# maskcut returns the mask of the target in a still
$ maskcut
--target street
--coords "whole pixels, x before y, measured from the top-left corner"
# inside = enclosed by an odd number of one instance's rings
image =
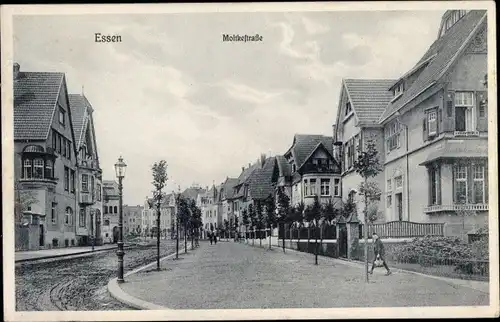
[[[18,264],[15,269],[16,279],[16,311],[88,310],[124,310],[131,309],[112,298],[107,291],[106,285],[110,279],[116,276],[118,263],[115,249],[102,252],[89,256],[83,256],[33,263]],[[156,245],[138,246],[125,250],[124,264],[125,272],[154,261],[156,257]],[[162,241],[161,250],[162,257],[175,251],[175,244],[172,240]]]

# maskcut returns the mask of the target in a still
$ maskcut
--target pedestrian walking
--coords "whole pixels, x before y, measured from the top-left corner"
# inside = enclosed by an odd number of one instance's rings
[[[213,235],[214,243],[217,244],[217,234],[215,231]]]
[[[375,267],[384,266],[387,271],[386,275],[390,275],[391,271],[388,266],[385,260],[385,251],[384,246],[381,240],[377,234],[373,232],[372,238],[374,242],[374,253],[375,257],[369,274],[373,274],[373,271]]]
[[[213,232],[209,232],[208,235],[209,235],[210,243],[212,246],[213,240]]]

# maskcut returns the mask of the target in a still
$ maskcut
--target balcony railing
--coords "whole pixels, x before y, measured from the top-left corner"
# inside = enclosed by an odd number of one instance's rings
[[[489,209],[489,205],[487,204],[454,204],[452,205],[435,205],[429,206],[424,208],[424,212],[429,213],[439,212],[446,211],[458,211],[462,210],[479,211],[488,211]]]
[[[479,136],[479,131],[454,131],[454,136],[458,137],[462,137]]]
[[[334,173],[335,171],[334,165],[333,164],[327,165],[305,164],[303,168],[303,173],[312,173],[310,172],[319,173]]]

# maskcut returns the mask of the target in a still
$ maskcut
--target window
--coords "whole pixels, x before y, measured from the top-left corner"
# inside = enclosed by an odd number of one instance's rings
[[[386,140],[387,150],[388,153],[393,150],[400,147],[400,131],[401,133],[400,123],[396,120],[391,123],[385,128],[385,136]]]
[[[440,204],[440,173],[439,168],[433,168],[429,170],[430,180],[430,205],[436,205]]]
[[[101,185],[99,184],[97,184],[97,201],[101,201],[102,197],[101,196]]]
[[[296,172],[296,166],[294,162],[292,165],[292,173]]]
[[[336,178],[334,180],[334,196],[340,196],[340,179]]]
[[[66,208],[65,219],[65,224],[67,225],[71,225],[72,221],[73,210],[69,207]]]
[[[57,220],[56,215],[56,206],[57,204],[53,202],[52,204],[51,211],[51,221],[54,225],[55,224]]]
[[[33,175],[32,161],[29,159],[25,159],[24,162],[24,178],[27,179],[31,179]]]
[[[88,175],[86,174],[82,174],[82,192],[88,192],[89,187],[88,186]]]
[[[455,92],[455,131],[475,131],[475,120],[474,97],[473,92]]]
[[[115,214],[118,213],[118,207],[116,206],[114,206],[114,212]]]
[[[91,184],[90,187],[93,198],[95,195],[95,181],[94,176],[90,176],[91,182],[90,180]]]
[[[479,117],[485,117],[486,115],[486,105],[487,101],[483,98],[481,96],[481,101],[480,99],[478,109]]]
[[[392,195],[388,194],[390,195],[387,195],[386,200],[387,204],[387,208],[390,208],[392,205]]]
[[[455,183],[455,200],[459,203],[468,203],[468,198],[467,175],[467,167],[464,165],[456,165],[454,169]]]
[[[71,170],[70,177],[70,182],[71,192],[74,193],[75,191],[75,171],[73,170]]]
[[[62,136],[59,134],[58,133],[57,151],[60,155],[61,154],[62,148]]]
[[[34,177],[37,178],[43,178],[44,168],[44,161],[41,159],[34,159]]]
[[[388,192],[392,191],[392,181],[393,180],[389,179],[387,181],[387,190]]]
[[[394,97],[398,97],[398,96],[402,95],[402,94],[404,90],[404,83],[401,82],[401,83],[396,86],[398,87],[395,87],[394,92]]]
[[[57,132],[54,130],[52,130],[52,147],[55,151],[57,147]]]
[[[317,195],[316,188],[316,179],[310,179],[310,195],[312,196]]]
[[[53,178],[53,161],[51,160],[46,160],[45,165],[45,178]]]
[[[67,155],[67,139],[63,137],[62,140],[62,155],[66,157]]]
[[[61,107],[59,107],[59,123],[63,125],[65,125],[65,112],[63,108]]]
[[[320,187],[321,191],[320,191],[322,196],[330,196],[330,179],[321,179],[321,183],[320,181],[321,186]]]
[[[433,136],[437,134],[437,112],[436,110],[432,110],[427,113],[428,127],[427,126],[428,134],[429,136]]]
[[[305,179],[304,182],[304,196],[308,196],[309,194],[309,186],[308,186],[309,184],[307,179]]]
[[[65,166],[64,169],[64,190],[67,191],[69,190],[70,179],[69,176],[69,168]]]
[[[477,203],[482,203],[482,204],[486,203],[485,200],[485,179],[484,181],[485,171],[484,167],[485,166],[476,164],[477,165],[473,165],[473,176],[474,202]]]
[[[402,188],[403,182],[402,176],[401,175],[394,178],[395,184],[395,188],[398,189],[398,188]]]
[[[80,211],[79,226],[81,227],[85,227],[86,225],[86,210],[85,208],[81,208]]]
[[[349,116],[352,112],[352,107],[350,102],[347,102],[346,105],[345,116]]]

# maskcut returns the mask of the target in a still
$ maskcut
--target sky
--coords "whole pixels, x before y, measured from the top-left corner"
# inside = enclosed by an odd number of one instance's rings
[[[415,64],[436,38],[443,11],[391,11],[333,12],[221,12],[118,15],[14,16],[14,60],[20,64],[22,71],[49,71],[65,73],[69,92],[76,94],[83,92],[94,108],[94,122],[100,162],[104,180],[115,180],[114,164],[121,154],[128,166],[124,184],[124,204],[142,204],[145,197],[152,194],[152,163],[163,159],[167,161],[169,178],[166,190],[171,191],[197,184],[203,187],[220,183],[228,177],[238,177],[242,167],[256,161],[262,152],[268,155],[283,154],[291,146],[294,134],[321,134],[331,136],[336,114],[342,78],[399,78]],[[222,34],[262,35],[262,42],[232,43],[222,41]],[[95,43],[95,33],[121,35],[122,43]]]

